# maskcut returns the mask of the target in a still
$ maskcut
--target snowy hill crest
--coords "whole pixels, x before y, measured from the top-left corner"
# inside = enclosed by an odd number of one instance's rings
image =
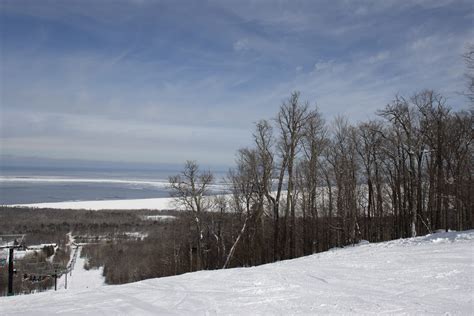
[[[437,233],[421,237],[396,240],[383,243],[361,245],[334,250],[306,257],[255,267],[190,273],[179,276],[148,280],[117,286],[106,286],[83,290],[66,290],[30,295],[0,298],[0,315],[49,315],[57,313],[75,315],[226,315],[352,314],[435,314],[470,315],[474,314],[473,305],[474,266],[473,262],[474,230],[461,232]]]

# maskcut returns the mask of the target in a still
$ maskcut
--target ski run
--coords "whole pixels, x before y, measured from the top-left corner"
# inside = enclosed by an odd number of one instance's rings
[[[474,230],[461,232],[436,233],[428,236],[371,244],[367,243],[317,254],[311,256],[254,267],[209,271],[203,271],[121,285],[104,285],[99,271],[80,272],[82,267],[76,267],[70,280],[70,288],[36,294],[0,298],[0,315],[226,315],[359,314],[474,315]],[[85,263],[82,258],[78,263]]]

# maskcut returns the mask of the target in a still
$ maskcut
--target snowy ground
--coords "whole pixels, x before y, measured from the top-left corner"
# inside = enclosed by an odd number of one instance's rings
[[[104,285],[103,268],[86,270],[84,266],[86,259],[80,257],[81,253],[82,247],[79,248],[75,264],[71,274],[68,274],[67,279],[67,291],[93,289]],[[58,280],[58,290],[64,290],[65,286],[66,278],[64,274]]]
[[[171,221],[176,219],[176,216],[168,215],[146,215],[142,217],[144,220],[159,221]]]
[[[51,208],[54,209],[75,209],[98,210],[145,210],[143,209],[152,210],[178,210],[183,208],[176,204],[175,198],[158,198],[136,199],[114,200],[83,201],[50,202],[41,203],[23,204],[9,205],[15,207]],[[231,195],[223,195],[230,199]]]
[[[270,314],[288,315],[295,314],[397,314],[474,315],[474,230],[457,233],[440,233],[429,236],[374,244],[368,244],[340,249],[302,258],[250,268],[195,272],[174,277],[147,280],[131,284],[52,292],[21,296],[0,298],[0,315],[50,315],[60,313],[70,315],[115,315],[119,314],[136,315],[201,315],[230,314],[247,315]]]
[[[56,202],[46,203],[23,204],[13,205],[11,206],[26,207],[50,208],[55,209],[76,209],[99,210],[139,210],[143,209],[158,210],[164,210],[175,209],[174,200],[173,198],[151,198],[149,199],[137,199],[115,200],[85,201]]]
[[[176,204],[176,200],[171,197],[167,198],[157,198],[135,199],[113,200],[74,201],[52,202],[7,205],[13,207],[49,208],[54,209],[75,209],[98,210],[176,210],[183,209],[183,207]],[[212,199],[214,196],[224,197],[229,200],[233,198],[231,194],[221,194],[219,195],[212,195],[207,197]],[[211,206],[210,210],[219,211],[219,207],[212,208]],[[285,198],[285,193],[283,193],[281,198]]]
[[[42,249],[46,246],[53,246],[56,250],[57,246],[57,245],[53,243],[51,244],[47,244],[31,245],[27,247],[29,248],[25,250],[21,249],[16,249],[14,252],[14,260],[23,258],[27,255],[32,255],[36,252],[41,250]],[[8,258],[9,256],[9,249],[7,248],[2,248],[4,249],[0,249],[0,260],[5,260],[5,264],[9,262]]]

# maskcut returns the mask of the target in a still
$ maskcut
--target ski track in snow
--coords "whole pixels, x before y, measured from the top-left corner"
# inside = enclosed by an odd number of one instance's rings
[[[473,292],[474,274],[474,230],[463,232],[439,233],[422,237],[336,249],[310,256],[256,267],[188,273],[183,275],[149,280],[117,286],[73,287],[74,282],[80,274],[73,275],[70,290],[0,298],[0,315],[51,315],[55,314],[82,315],[244,315],[341,314],[411,314],[434,315],[474,315],[474,296]]]
[[[93,289],[104,285],[103,268],[85,270],[84,265],[88,259],[84,258],[81,258],[82,247],[80,245],[79,248],[75,264],[71,274],[68,274],[67,279],[67,291],[72,290],[78,290]],[[58,280],[58,290],[65,290],[65,275],[62,275]]]

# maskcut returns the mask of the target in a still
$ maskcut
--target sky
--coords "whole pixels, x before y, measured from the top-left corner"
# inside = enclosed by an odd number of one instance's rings
[[[467,108],[467,99],[460,94],[465,88],[465,66],[461,57],[469,43],[474,43],[474,6],[472,1],[426,0],[400,1],[395,0],[333,1],[244,1],[58,0],[0,0],[0,121],[0,155],[11,157],[38,157],[42,159],[67,159],[140,163],[180,163],[191,159],[209,165],[232,165],[237,149],[251,144],[251,134],[255,121],[274,118],[280,105],[294,91],[300,91],[302,99],[317,107],[329,123],[336,115],[345,115],[353,123],[371,118],[398,94],[408,96],[423,89],[433,89],[445,96],[448,104],[455,110]]]

